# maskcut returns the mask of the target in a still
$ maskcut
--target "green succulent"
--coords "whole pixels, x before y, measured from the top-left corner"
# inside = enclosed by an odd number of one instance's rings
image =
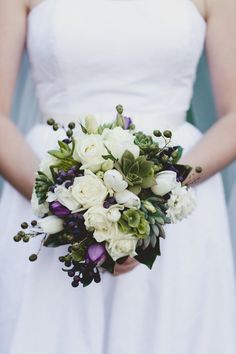
[[[35,182],[35,192],[40,204],[44,203],[47,197],[47,193],[50,187],[51,186],[53,185],[53,181],[52,181],[48,178],[46,174],[41,171],[38,171],[37,174]]]
[[[153,140],[152,136],[148,135],[145,135],[145,134],[141,132],[137,132],[136,134],[135,132],[135,138],[134,142],[140,149],[141,154],[144,155],[149,155],[154,156],[158,153],[160,149],[158,143],[153,141]]]
[[[118,223],[122,231],[122,232],[129,233],[133,233],[138,237],[136,238],[142,239],[146,238],[148,236],[150,232],[150,227],[148,222],[145,218],[144,213],[139,210],[132,209],[128,209],[122,213],[122,215]]]
[[[146,156],[140,156],[136,159],[133,154],[127,150],[126,150],[123,155],[121,159],[121,163],[116,163],[116,168],[121,172],[128,184],[130,190],[137,194],[139,194],[142,188],[149,188],[155,184],[154,171],[154,165],[151,161],[147,161]]]

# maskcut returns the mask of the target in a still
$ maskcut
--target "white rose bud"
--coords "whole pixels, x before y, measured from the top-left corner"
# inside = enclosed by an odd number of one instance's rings
[[[130,191],[128,190],[124,190],[124,191],[113,194],[118,204],[121,204],[125,206],[123,207],[138,209],[140,208],[141,204],[139,197]]]
[[[118,170],[113,169],[106,172],[105,171],[104,178],[104,183],[108,189],[111,189],[115,192],[121,192],[125,190],[128,186],[128,182],[124,181],[123,177],[120,172],[116,171]]]
[[[93,115],[89,114],[85,116],[85,127],[89,135],[90,134],[96,134],[98,129],[98,124],[95,117]]]
[[[53,215],[52,216],[48,216],[38,221],[38,225],[42,228],[43,232],[44,232],[48,234],[54,234],[59,232],[63,230],[63,219],[61,219]]]
[[[165,171],[163,171],[157,174],[156,179],[156,184],[150,188],[155,195],[162,196],[163,196],[168,193],[176,186],[177,182],[176,180],[177,176],[176,172],[167,170]]]

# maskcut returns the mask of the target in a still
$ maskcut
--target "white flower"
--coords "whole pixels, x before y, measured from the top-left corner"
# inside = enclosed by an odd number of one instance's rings
[[[90,134],[96,134],[98,129],[98,124],[95,117],[93,115],[89,114],[85,116],[85,127],[89,135]]]
[[[120,127],[116,127],[113,129],[109,129],[107,128],[103,130],[102,137],[103,137],[105,146],[111,151],[111,153],[115,158],[120,159],[125,151],[126,150],[130,151],[135,157],[139,157],[139,147],[133,143],[135,138],[129,130],[125,130]]]
[[[73,196],[78,203],[82,205],[85,210],[93,206],[102,205],[108,193],[107,189],[101,180],[94,174],[90,171],[86,169],[84,176],[79,177],[75,177],[73,186],[71,186],[71,191]]]
[[[114,223],[118,221],[119,220],[121,215],[120,210],[124,208],[118,205],[114,205],[107,209],[101,206],[95,206],[88,209],[84,215],[86,229],[90,231],[94,231],[93,237],[95,238],[97,242],[102,242],[111,238],[112,233],[112,229],[114,225]]]
[[[104,179],[104,183],[108,189],[112,189],[115,192],[121,192],[125,190],[128,186],[128,182],[124,181],[123,177],[120,172],[114,169],[106,171],[103,178]]]
[[[43,159],[41,161],[39,166],[39,170],[43,172],[48,178],[52,180],[53,179],[52,176],[50,168],[50,166],[54,165],[58,163],[58,159],[54,157],[47,153]]]
[[[168,217],[170,218],[172,223],[177,223],[175,222],[180,221],[185,218],[190,214],[192,213],[196,206],[196,202],[195,195],[192,189],[185,186],[182,187],[180,182],[174,189],[173,189],[170,197],[167,202],[168,208],[167,212],[166,212]]]
[[[118,204],[121,204],[128,208],[132,208],[139,209],[141,205],[141,203],[139,197],[135,194],[128,190],[124,190],[124,191],[113,194]]]
[[[167,170],[161,172],[156,175],[156,183],[155,185],[151,187],[151,189],[154,194],[159,196],[163,196],[168,193],[175,187],[178,182],[176,180],[177,175],[176,172]]]
[[[39,217],[43,217],[45,214],[49,212],[49,206],[48,202],[45,202],[41,204],[39,204],[38,199],[36,195],[35,189],[34,188],[31,199],[31,203],[32,209],[34,214]]]
[[[84,135],[76,139],[75,152],[75,156],[82,164],[82,169],[89,169],[93,172],[96,172],[101,169],[102,164],[106,161],[105,160],[102,156],[107,155],[107,151],[104,145],[101,135],[96,134],[93,134],[89,135]]]
[[[57,186],[54,191],[55,192],[48,192],[47,199],[48,202],[58,201],[59,202],[64,206],[68,208],[68,209],[72,211],[77,210],[81,206],[75,198],[73,197],[71,187],[68,188],[68,189],[63,186]]]
[[[134,235],[122,233],[119,229],[117,224],[114,224],[114,226],[111,231],[111,239],[107,242],[106,243],[106,247],[107,251],[110,255],[114,261],[115,261],[120,258],[127,256],[133,257],[138,254],[135,252],[138,240]]]
[[[63,219],[61,219],[53,215],[51,215],[39,220],[38,222],[38,226],[42,228],[43,232],[50,234],[54,234],[59,232],[63,230]]]

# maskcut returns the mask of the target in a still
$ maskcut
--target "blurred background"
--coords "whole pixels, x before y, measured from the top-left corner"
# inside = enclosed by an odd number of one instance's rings
[[[16,87],[11,116],[24,135],[39,119],[38,107],[36,98],[34,92],[34,87],[29,69],[29,64],[27,55],[25,52],[23,58],[18,80]],[[190,109],[188,113],[188,121],[195,125],[203,132],[207,130],[214,122],[217,118],[211,87],[205,53],[203,53],[198,66],[197,74],[197,78],[194,89],[194,93]],[[235,271],[236,269],[236,222],[235,218],[236,200],[236,161],[222,172],[224,181],[225,193],[228,207],[228,211],[231,229],[231,235],[235,264]],[[4,182],[0,175],[0,199]],[[223,146],[224,142],[220,142]]]

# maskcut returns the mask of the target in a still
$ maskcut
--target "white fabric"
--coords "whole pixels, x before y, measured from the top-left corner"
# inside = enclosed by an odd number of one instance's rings
[[[26,257],[38,248],[39,240],[23,245],[16,244],[11,240],[21,221],[32,219],[30,205],[9,184],[5,188],[0,206],[1,221],[0,226],[0,256],[2,267],[0,275],[0,354],[123,354],[236,354],[235,333],[236,328],[235,305],[235,289],[232,256],[227,216],[221,178],[219,173],[195,188],[198,205],[196,211],[184,222],[166,227],[167,239],[161,241],[162,256],[157,259],[152,271],[141,264],[128,274],[115,277],[105,271],[102,275],[102,282],[85,288],[72,289],[70,280],[61,270],[58,258],[67,248],[43,249],[37,262],[31,265]],[[139,128],[150,132],[158,127],[158,119],[149,119],[150,116],[167,117],[175,132],[175,137],[188,151],[201,137],[200,131],[184,121],[191,99],[197,64],[203,48],[206,25],[191,0],[86,0],[45,0],[29,14],[27,43],[42,115],[46,118],[49,114],[75,116],[85,113],[99,113],[102,122],[103,112],[111,111],[111,120],[117,103],[123,104],[127,113],[138,112],[135,123]],[[32,147],[40,157],[55,145],[62,132],[53,133],[50,127],[40,123],[30,131],[27,138]],[[175,115],[182,118],[183,124],[176,124]]]

